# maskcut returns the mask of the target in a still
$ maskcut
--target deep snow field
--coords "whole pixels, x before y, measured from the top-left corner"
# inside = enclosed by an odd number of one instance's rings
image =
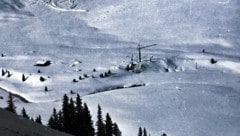
[[[124,136],[137,136],[138,126],[146,127],[152,136],[158,136],[165,132],[170,136],[227,136],[238,136],[240,132],[240,18],[240,0],[184,0],[180,1],[174,0],[121,0],[117,1],[111,0],[77,0],[73,2],[66,0],[1,0],[0,5],[0,70],[10,70],[10,77],[0,75],[0,96],[4,96],[0,101],[0,107],[5,107],[8,95],[7,91],[17,94],[29,101],[31,103],[25,103],[20,98],[15,98],[18,113],[24,107],[31,116],[35,117],[40,114],[46,124],[52,112],[52,107],[61,108],[62,98],[65,93],[72,97],[79,93],[88,105],[95,120],[98,103],[102,106],[104,113],[109,112],[113,120],[117,122]],[[142,50],[143,60],[149,60],[152,56],[152,61],[143,61],[144,70],[140,73],[129,72],[124,69],[130,61],[132,53],[136,62],[138,53],[137,44],[145,45],[156,44],[158,45]],[[45,67],[34,66],[48,59],[52,63]],[[105,78],[99,78],[100,74],[109,70],[113,73]],[[27,78],[25,82],[21,81],[23,73]],[[218,61],[213,64],[209,61],[213,59]],[[114,89],[119,86],[124,87],[123,89]],[[131,87],[135,85],[143,85],[138,87]],[[40,81],[41,76],[45,81]],[[85,79],[79,80],[79,76]],[[92,72],[95,67],[96,72]]]

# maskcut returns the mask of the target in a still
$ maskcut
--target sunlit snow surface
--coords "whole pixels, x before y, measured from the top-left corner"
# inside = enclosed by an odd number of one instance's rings
[[[130,136],[137,135],[138,126],[146,127],[153,136],[157,136],[165,132],[171,136],[200,136],[204,135],[233,136],[238,136],[240,132],[240,52],[240,18],[240,2],[236,0],[185,0],[181,1],[173,0],[137,0],[101,1],[76,0],[73,4],[68,0],[52,0],[49,4],[47,0],[1,0],[0,5],[0,68],[9,71],[14,75],[10,77],[0,75],[0,95],[5,98],[0,100],[1,107],[6,106],[7,94],[3,89],[18,94],[32,102],[27,105],[16,98],[17,109],[19,113],[23,106],[30,115],[34,117],[41,113],[45,124],[52,112],[53,107],[60,108],[62,96],[66,93],[74,98],[75,94],[71,95],[70,90],[81,95],[88,104],[93,114],[93,120],[96,116],[97,104],[101,105],[104,113],[109,112],[114,121],[117,121],[124,136]],[[143,59],[149,59],[152,55],[154,62],[144,62],[145,70],[139,74],[128,72],[122,69],[131,58],[132,53],[137,60],[137,52],[136,48],[138,43],[143,44],[158,44],[158,46],[143,49]],[[146,86],[113,90],[109,89],[118,86],[131,86],[135,84],[142,84]],[[51,65],[44,67],[33,66],[46,60],[51,61]],[[112,71],[112,75],[106,78],[99,78],[100,74],[108,71]],[[218,61],[214,64],[210,64],[211,57]],[[79,76],[84,77],[84,73],[90,77],[79,80]],[[22,82],[22,74],[29,78]],[[39,77],[43,77],[45,81],[41,82]],[[73,79],[78,81],[74,84]],[[93,72],[94,67],[97,71]]]

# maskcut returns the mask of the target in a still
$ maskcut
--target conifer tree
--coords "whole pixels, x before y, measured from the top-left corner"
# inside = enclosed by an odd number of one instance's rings
[[[142,129],[143,128],[139,127],[138,136],[142,136],[143,134]]]
[[[79,113],[83,112],[83,110],[82,101],[79,94],[77,94],[76,101],[76,112]]]
[[[25,119],[30,119],[30,118],[26,112],[25,108],[23,108],[21,112],[22,117],[27,118]]]
[[[83,119],[83,115],[84,111],[83,110],[82,101],[79,94],[77,94],[76,101],[76,112],[75,119],[76,123],[75,128],[75,135],[80,136],[84,136],[82,133],[83,129],[82,124]]]
[[[57,114],[58,120],[56,121],[58,121],[57,125],[57,129],[60,131],[64,131],[63,122],[63,113],[60,109],[59,112]]]
[[[40,115],[36,118],[35,122],[39,124],[42,124],[42,120]]]
[[[166,135],[168,134],[164,133],[160,136],[168,136]]]
[[[71,134],[75,134],[76,132],[75,125],[76,127],[76,122],[75,118],[76,120],[75,115],[76,115],[75,112],[75,107],[74,102],[72,98],[70,98],[70,102],[68,106],[69,112],[68,110],[69,121],[68,119],[69,127],[69,131]]]
[[[13,97],[11,92],[10,91],[8,98],[8,102],[7,100],[8,106],[6,107],[6,111],[7,110],[13,113],[16,113],[16,109],[15,105],[13,101]]]
[[[53,111],[53,115],[52,115],[54,123],[54,127],[53,125],[54,129],[58,129],[58,124],[59,120],[58,122],[58,117],[56,109],[54,107]]]
[[[83,134],[86,136],[93,136],[95,135],[95,131],[93,126],[93,122],[92,121],[90,112],[86,103],[85,102],[83,108],[84,112],[83,117],[84,120],[82,121],[83,127],[82,135]]]
[[[48,125],[50,127],[54,129],[58,129],[57,126],[58,118],[57,113],[55,108],[53,108],[53,113],[49,120]]]
[[[147,136],[147,131],[145,127],[143,131],[143,136]]]
[[[114,122],[113,127],[113,136],[121,136],[121,132],[116,122],[115,124]]]
[[[105,126],[106,132],[106,136],[112,136],[113,134],[113,124],[110,116],[107,112],[106,117],[106,128]]]
[[[48,127],[49,127],[53,129],[56,129],[54,127],[55,123],[54,125],[54,120],[52,116],[51,116],[48,121],[48,125],[47,123]]]
[[[62,107],[63,115],[63,127],[65,132],[67,133],[71,133],[70,130],[71,129],[70,126],[71,128],[70,123],[71,117],[69,115],[69,99],[67,95],[65,94],[63,98],[63,103]]]
[[[97,120],[96,124],[97,128],[96,136],[105,136],[105,125],[103,121],[102,114],[102,110],[100,105],[98,105]]]

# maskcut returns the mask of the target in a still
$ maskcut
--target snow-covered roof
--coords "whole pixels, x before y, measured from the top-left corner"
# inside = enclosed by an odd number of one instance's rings
[[[52,62],[49,60],[38,60],[35,64],[35,66],[49,66]]]

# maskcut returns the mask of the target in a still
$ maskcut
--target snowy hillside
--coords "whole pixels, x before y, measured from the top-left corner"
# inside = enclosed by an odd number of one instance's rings
[[[173,45],[184,44],[198,45],[207,44],[218,45],[228,47],[235,45],[239,46],[239,7],[240,5],[238,0],[202,0],[204,1],[188,0],[179,1],[173,0],[143,0],[140,2],[137,0],[122,0],[110,5],[98,7],[90,13],[90,18],[88,21],[95,26],[97,26],[107,32],[119,36],[125,40],[140,42],[155,42],[159,43],[163,46],[166,44],[175,44]]]
[[[236,136],[240,133],[240,110],[238,106],[240,102],[240,27],[239,15],[240,11],[240,2],[236,0],[185,0],[181,1],[173,0],[121,0],[117,1],[69,0],[2,0],[0,4],[0,93],[0,106],[5,108],[8,92],[14,93],[18,112],[24,107],[31,116],[36,117],[40,112],[46,124],[53,107],[60,108],[62,97],[66,92],[69,96],[75,97],[78,92],[88,104],[95,120],[97,105],[101,105],[104,112],[109,112],[114,120],[119,124],[124,136],[132,136],[137,135],[138,127],[142,126],[147,128],[152,136],[157,136],[165,132],[171,136],[189,136],[214,135],[223,136],[227,135]],[[134,63],[138,62],[138,43],[142,46],[150,44],[158,44],[142,50],[141,74],[128,71],[124,68],[131,62],[131,55]],[[108,76],[100,78],[100,74]]]
[[[38,124],[33,122],[29,120],[24,119],[23,117],[17,116],[14,114],[10,112],[0,109],[0,116],[1,114],[0,123],[0,134],[4,136],[24,136],[28,135],[35,136],[51,136],[55,135],[62,136],[70,136],[70,135],[56,131]]]
[[[3,0],[0,2],[1,10],[2,11],[8,12],[12,11],[16,11],[22,8],[24,8],[24,4],[22,3],[20,2],[22,1],[16,0]]]

